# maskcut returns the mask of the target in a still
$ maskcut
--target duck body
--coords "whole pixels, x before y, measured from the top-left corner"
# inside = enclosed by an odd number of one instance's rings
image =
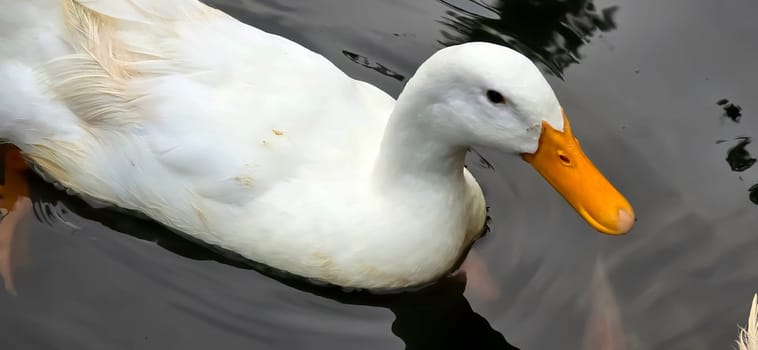
[[[18,146],[30,161],[60,184],[82,195],[139,212],[202,241],[237,252],[242,256],[295,274],[345,286],[365,288],[401,288],[431,281],[447,273],[484,226],[485,206],[480,187],[464,167],[465,145],[440,145],[420,135],[406,135],[403,117],[389,122],[397,106],[395,100],[372,85],[351,79],[325,58],[293,42],[246,25],[221,12],[192,0],[36,0],[22,1],[1,0],[5,10],[0,19],[0,137]],[[392,146],[381,147],[394,127]]]

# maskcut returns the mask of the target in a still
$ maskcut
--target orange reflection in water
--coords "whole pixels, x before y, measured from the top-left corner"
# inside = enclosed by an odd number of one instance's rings
[[[589,289],[591,303],[589,311],[589,316],[585,330],[585,349],[590,350],[628,350],[627,341],[628,336],[623,325],[620,309],[615,299],[615,294],[608,279],[607,272],[602,260],[598,260],[595,266],[595,270],[592,282]]]
[[[0,276],[4,283],[5,290],[9,293],[15,295],[14,272],[25,264],[27,256],[26,251],[26,233],[18,228],[19,223],[28,215],[32,208],[32,204],[29,195],[28,183],[24,173],[29,169],[18,149],[11,145],[3,144],[0,148],[3,164],[4,182],[0,187],[0,212],[2,212],[2,219],[0,219]]]
[[[488,301],[493,301],[499,299],[500,295],[500,289],[495,280],[491,275],[486,265],[486,261],[473,248],[464,261],[459,269],[465,276],[467,281],[466,286],[466,291],[471,293],[481,299]]]

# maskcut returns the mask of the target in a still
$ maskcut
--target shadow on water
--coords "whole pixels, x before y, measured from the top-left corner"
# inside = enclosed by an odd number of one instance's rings
[[[507,342],[503,335],[491,327],[488,321],[474,311],[463,294],[466,284],[465,274],[448,277],[436,283],[419,289],[379,294],[361,290],[349,291],[337,286],[317,283],[246,259],[232,252],[205,245],[182,234],[173,231],[154,221],[123,213],[122,210],[94,208],[83,200],[66,194],[27,169],[22,179],[14,179],[15,183],[7,187],[28,189],[30,193],[25,193],[32,201],[34,215],[38,221],[51,225],[62,222],[72,226],[63,217],[70,212],[80,217],[100,223],[115,231],[146,241],[152,242],[169,251],[189,259],[201,261],[212,261],[239,268],[256,271],[289,286],[299,290],[346,304],[369,306],[389,309],[395,316],[391,331],[403,340],[409,350],[450,348],[503,349],[518,349]],[[3,185],[9,185],[8,173],[19,169],[7,169],[4,161],[1,169]],[[18,152],[5,147],[4,151]]]
[[[613,6],[598,10],[592,0],[569,0],[565,1],[537,0],[526,1],[518,0],[497,0],[490,5],[481,0],[454,1],[450,0],[438,0],[449,8],[447,15],[441,22],[448,29],[443,32],[443,45],[452,45],[472,41],[483,41],[496,43],[510,47],[524,54],[533,60],[540,63],[554,75],[561,77],[565,68],[574,63],[578,62],[581,56],[579,51],[597,31],[607,32],[616,28],[614,16],[619,7]]]

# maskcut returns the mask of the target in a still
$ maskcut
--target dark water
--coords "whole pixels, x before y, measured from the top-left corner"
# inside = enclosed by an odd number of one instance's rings
[[[640,221],[634,231],[623,238],[595,234],[548,185],[520,160],[483,152],[493,170],[471,157],[470,167],[486,190],[492,220],[490,233],[473,247],[481,265],[464,286],[463,279],[449,279],[422,292],[392,297],[374,297],[314,287],[295,280],[271,278],[172,235],[157,224],[110,211],[94,209],[27,174],[35,215],[21,221],[12,245],[17,296],[0,293],[0,349],[433,349],[448,348],[503,349],[510,343],[523,349],[731,349],[738,324],[744,324],[752,294],[758,289],[758,155],[758,96],[756,92],[758,48],[755,0],[607,0],[526,1],[408,0],[278,0],[208,1],[248,23],[289,38],[327,56],[348,73],[396,94],[423,59],[444,45],[473,40],[497,41],[519,49],[543,66],[588,155],[633,203]]]

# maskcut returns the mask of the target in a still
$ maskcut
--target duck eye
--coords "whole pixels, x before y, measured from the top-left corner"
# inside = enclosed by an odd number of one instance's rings
[[[486,93],[488,99],[491,103],[496,104],[504,104],[505,100],[504,96],[500,93],[496,91],[492,90],[488,90]]]

